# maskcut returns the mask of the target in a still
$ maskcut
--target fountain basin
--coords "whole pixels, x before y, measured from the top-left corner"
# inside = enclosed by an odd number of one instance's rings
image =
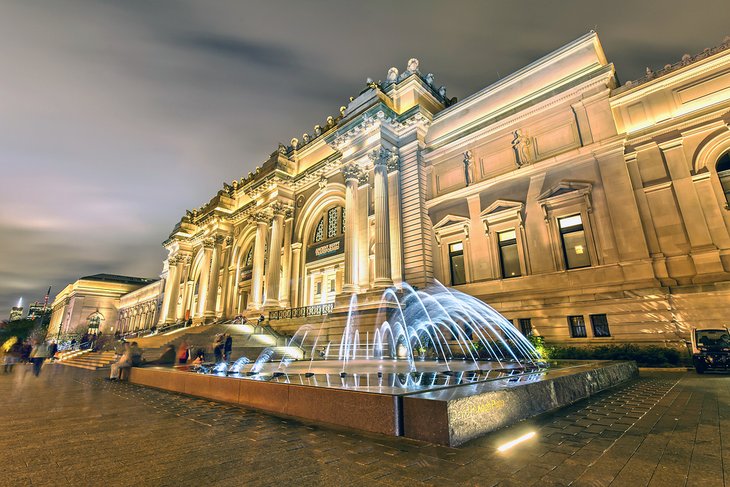
[[[342,375],[336,361],[327,361],[314,368],[293,362],[284,375],[276,375],[272,372],[248,376],[243,372],[234,376],[222,374],[198,374],[185,369],[156,368],[133,368],[129,378],[132,383],[253,408],[278,415],[394,436],[402,436],[444,445],[457,446],[471,439],[524,419],[567,405],[635,377],[639,373],[634,362],[573,361],[552,363],[550,368],[516,369],[505,366],[499,369],[471,370],[468,361],[449,370],[437,362],[426,362],[423,367],[430,371],[414,373],[400,370],[404,362],[388,360],[378,365],[371,360],[362,373]]]

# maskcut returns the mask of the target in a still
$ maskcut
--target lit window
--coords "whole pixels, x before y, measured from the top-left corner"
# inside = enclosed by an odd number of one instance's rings
[[[532,336],[532,330],[531,319],[529,318],[523,318],[518,320],[520,330],[522,334],[526,337]]]
[[[517,277],[521,276],[520,263],[515,230],[508,230],[510,231],[498,232],[498,243],[502,273],[502,277],[505,278]]]
[[[327,215],[328,224],[327,225],[327,237],[332,238],[336,236],[338,232],[338,208],[335,207],[328,210]]]
[[[588,251],[583,223],[580,214],[562,218],[558,219],[559,228],[563,247],[563,251],[567,269],[573,269],[591,266],[590,257]]]
[[[584,318],[581,314],[576,316],[567,316],[571,337],[576,338],[580,338],[587,337],[587,335]]]
[[[725,196],[726,204],[730,206],[730,153],[725,153],[717,162],[716,168],[721,185]]]
[[[449,256],[451,279],[451,285],[459,285],[467,283],[466,282],[464,261],[463,242],[457,242],[449,245]]]
[[[334,279],[330,279],[329,282],[329,292],[331,293],[335,292],[335,281]]]
[[[608,323],[606,314],[598,314],[594,315],[590,315],[590,319],[593,332],[594,337],[609,337],[611,336]]]
[[[252,266],[253,260],[253,244],[248,251],[244,260],[244,267],[247,267]]]
[[[315,294],[317,295],[321,295],[322,291],[322,283],[321,281],[315,283]]]
[[[324,218],[321,218],[319,222],[316,227],[314,239],[314,242],[319,242],[323,240],[324,232]]]

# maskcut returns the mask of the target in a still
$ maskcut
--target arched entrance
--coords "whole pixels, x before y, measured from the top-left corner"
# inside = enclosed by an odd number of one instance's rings
[[[344,268],[344,226],[346,216],[344,206],[337,200],[324,205],[315,214],[306,236],[303,281],[303,305],[307,306],[334,302],[336,295],[342,291]]]

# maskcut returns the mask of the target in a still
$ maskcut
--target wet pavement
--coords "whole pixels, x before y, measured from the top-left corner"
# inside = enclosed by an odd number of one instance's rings
[[[405,439],[370,435],[274,417],[260,412],[123,383],[107,383],[99,373],[46,364],[39,378],[33,377],[28,366],[19,366],[11,375],[0,375],[0,486],[89,485],[236,485],[257,486],[280,485],[436,485],[515,486],[534,485],[619,486],[730,485],[730,375],[698,375],[688,372],[642,372],[641,378],[552,414],[542,416],[470,442],[459,448],[442,447]],[[531,431],[535,436],[503,452],[498,447]]]

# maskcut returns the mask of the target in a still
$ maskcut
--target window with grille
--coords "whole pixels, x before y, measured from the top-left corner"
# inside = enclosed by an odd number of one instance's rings
[[[318,242],[323,240],[324,234],[324,218],[321,218],[319,222],[316,227],[314,239],[314,242]]]
[[[609,337],[611,336],[608,322],[606,314],[596,314],[594,315],[590,315],[590,319],[594,337]]]
[[[344,234],[345,232],[345,209],[343,206],[341,209],[341,233]]]
[[[570,335],[574,338],[578,338],[587,337],[586,327],[583,315],[576,315],[574,316],[569,316],[567,317],[570,330]]]
[[[244,267],[247,267],[252,266],[253,260],[253,244],[248,251],[244,260]]]
[[[328,210],[327,215],[328,224],[327,225],[327,237],[330,238],[335,237],[338,233],[338,208],[335,207]]]

